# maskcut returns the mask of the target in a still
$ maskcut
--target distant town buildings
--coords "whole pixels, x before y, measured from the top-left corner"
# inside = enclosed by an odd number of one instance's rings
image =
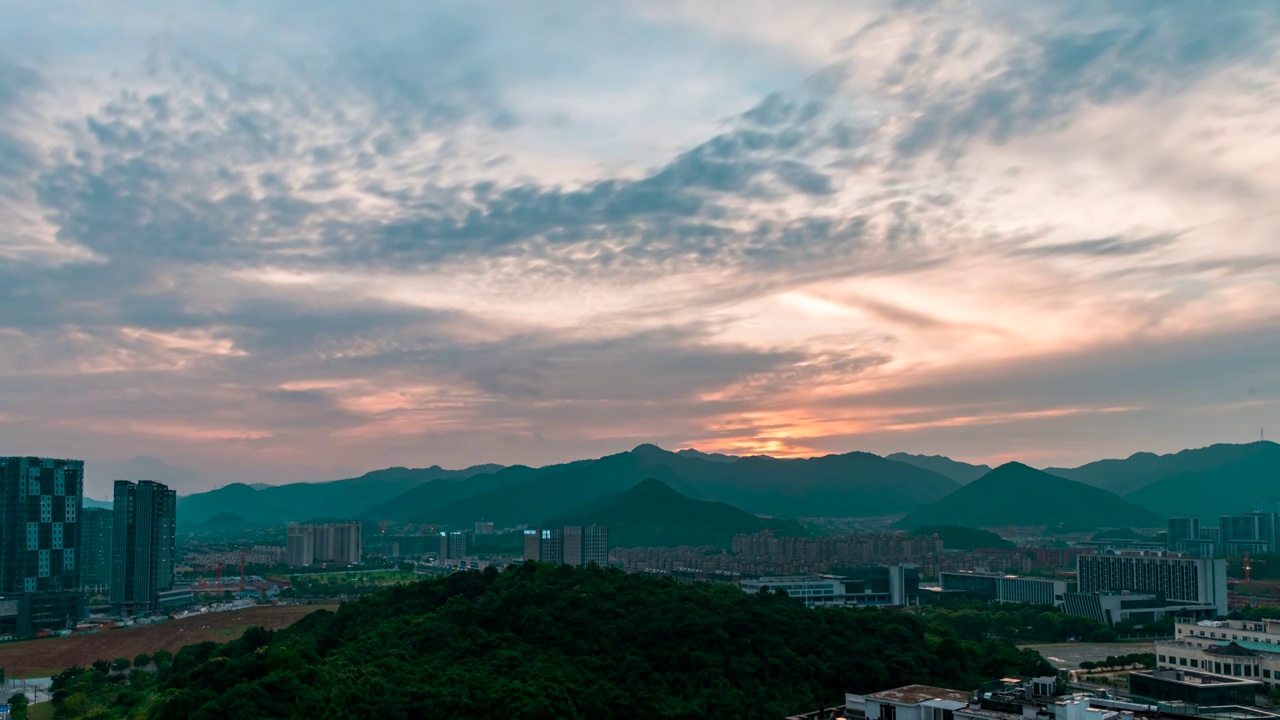
[[[286,527],[286,540],[285,563],[292,567],[307,567],[317,564],[358,565],[363,555],[362,526],[360,522],[330,524],[292,524]]]
[[[564,546],[564,563],[572,566],[583,567],[594,563],[602,567],[607,567],[609,562],[609,536],[608,527],[596,525],[588,526],[567,526],[563,528]]]
[[[475,524],[474,531],[476,535],[493,535],[495,531],[494,524],[492,521],[477,521]]]
[[[113,510],[104,508],[83,508],[81,515],[81,540],[80,544],[81,574],[80,587],[86,591],[95,592],[108,591],[111,585],[112,577]]]
[[[132,482],[118,479],[114,484],[111,601],[113,612],[128,616],[160,611],[159,594],[173,589],[176,549],[176,493],[165,485],[152,481]]]
[[[594,563],[602,567],[609,566],[610,547],[608,526],[598,525],[584,526],[568,526],[560,528],[527,529],[523,533],[524,543],[523,560],[528,561],[569,565],[582,567]]]
[[[79,613],[80,566],[78,557],[84,465],[82,461],[31,457],[0,457],[0,560],[0,634],[23,636],[40,629],[62,629],[73,625]]]

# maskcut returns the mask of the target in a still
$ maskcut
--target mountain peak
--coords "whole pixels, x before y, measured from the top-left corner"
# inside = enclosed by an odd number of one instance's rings
[[[1109,527],[1160,527],[1164,518],[1102,489],[1050,474],[1018,462],[1010,462],[1002,465],[944,498],[913,512],[897,523],[898,527],[909,528],[928,525],[961,524],[971,527],[1000,527],[1018,525],[1059,527],[1066,530],[1085,530]]]
[[[654,497],[660,496],[667,497],[677,497],[684,498],[686,497],[664,482],[655,478],[646,478],[638,483],[630,489],[624,492],[623,495]]]
[[[642,443],[631,450],[630,452],[635,455],[643,456],[664,455],[668,454],[668,451],[652,443]]]

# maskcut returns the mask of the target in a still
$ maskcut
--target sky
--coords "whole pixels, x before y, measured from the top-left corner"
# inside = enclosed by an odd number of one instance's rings
[[[804,456],[848,451],[937,453],[972,461],[1056,465],[1254,439],[1280,415],[1280,3],[1148,0],[1126,2],[726,0],[187,1],[17,1],[0,7],[0,453],[85,458],[89,494],[104,497],[112,477],[153,477],[189,493],[231,482],[329,480],[392,465],[542,464],[621,451],[643,442],[729,453]]]

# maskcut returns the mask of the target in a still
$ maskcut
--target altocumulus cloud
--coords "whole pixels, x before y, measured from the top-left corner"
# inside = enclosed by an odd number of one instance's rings
[[[1256,358],[1255,340],[1276,331],[1277,136],[1279,10],[1271,3],[863,3],[852,6],[807,2],[769,12],[732,4],[453,3],[386,3],[355,14],[342,3],[243,5],[214,15],[198,4],[106,17],[73,2],[43,17],[0,10],[0,121],[0,307],[0,422],[18,450],[117,462],[142,454],[200,469],[182,481],[318,479],[354,465],[556,461],[646,441],[742,452],[942,450],[975,459],[1022,457],[1059,465],[1100,455],[1242,438],[1276,412],[1280,378]],[[1130,369],[1158,356],[1170,372],[1134,375]],[[1234,368],[1227,384],[1213,366]]]

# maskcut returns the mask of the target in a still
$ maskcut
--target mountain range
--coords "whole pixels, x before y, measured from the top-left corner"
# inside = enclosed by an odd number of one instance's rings
[[[1066,532],[1104,527],[1164,527],[1165,518],[1125,500],[1106,490],[1046,473],[1016,462],[1010,462],[997,468],[946,497],[910,513],[894,526],[901,528],[913,528],[938,525],[963,525],[972,527],[1031,526],[1045,525]]]
[[[1192,514],[1211,521],[1221,514],[1253,510],[1258,504],[1280,499],[1280,446],[1266,441],[1239,445],[1219,445],[1167,455],[1140,453],[1123,460],[1105,460],[1078,467],[1002,472],[989,482],[980,482],[1001,471],[940,456],[897,454],[885,457],[859,452],[800,459],[714,454],[687,449],[674,452],[643,444],[628,452],[541,467],[480,465],[461,470],[390,468],[343,480],[275,486],[236,484],[179,499],[179,523],[185,528],[195,527],[222,513],[233,513],[252,525],[265,526],[322,517],[467,526],[478,520],[493,520],[500,528],[534,523],[571,512],[589,501],[631,489],[643,480],[655,479],[692,500],[727,503],[753,515],[793,517],[870,517],[915,514],[954,495],[945,505],[984,511],[968,516],[941,517],[936,511],[928,524],[996,527],[1029,523],[1024,508],[1035,506],[1042,494],[1016,495],[1025,506],[1007,499],[1014,488],[996,481],[1012,472],[1030,487],[1061,490],[1060,502],[1038,517],[1055,526],[1078,524],[1074,518],[1114,519],[1109,512],[1093,512],[1090,504],[1126,509],[1135,517],[1115,525],[1142,526],[1160,517]],[[1074,481],[1065,487],[1058,480]]]
[[[769,530],[779,537],[805,537],[809,533],[797,522],[789,519],[763,518],[724,503],[696,500],[683,495],[664,482],[650,478],[623,492],[606,495],[584,503],[560,516],[544,521],[540,527],[554,527],[595,524],[609,526],[610,544],[617,547],[702,546],[729,547],[732,537],[739,533],[753,533]]]
[[[886,456],[887,460],[902,462],[935,472],[951,479],[960,484],[966,484],[975,480],[990,472],[992,468],[986,464],[976,465],[937,455],[918,455],[899,452]]]

